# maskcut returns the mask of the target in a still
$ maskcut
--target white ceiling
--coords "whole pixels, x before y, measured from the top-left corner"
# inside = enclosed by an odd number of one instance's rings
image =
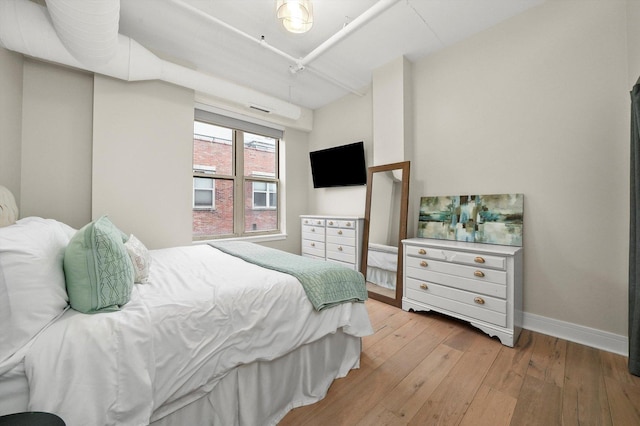
[[[312,109],[323,106],[349,93],[358,93],[370,83],[373,70],[403,55],[410,61],[414,61],[492,26],[545,1],[536,0],[313,0],[314,16],[313,28],[306,34],[287,34],[275,17],[275,0],[120,0],[120,33],[132,38],[164,59],[243,85],[294,104]],[[362,13],[370,14],[377,8],[384,10],[362,24]],[[326,42],[332,37],[342,37],[336,43]],[[304,69],[298,70],[300,63],[304,64]]]

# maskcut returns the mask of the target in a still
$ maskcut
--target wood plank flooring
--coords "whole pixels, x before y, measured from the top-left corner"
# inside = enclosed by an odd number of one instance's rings
[[[530,331],[524,329],[515,348],[509,348],[465,323],[435,313],[409,313],[371,299],[366,302],[375,334],[364,338],[360,368],[333,383],[324,399],[316,404],[294,409],[280,422],[280,426],[319,425],[471,425],[475,426],[526,425],[640,425],[640,378],[629,374],[625,357]]]

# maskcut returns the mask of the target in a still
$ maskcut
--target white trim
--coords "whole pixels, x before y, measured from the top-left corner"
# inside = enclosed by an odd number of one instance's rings
[[[211,242],[228,241],[240,241],[263,242],[284,240],[288,237],[286,233],[279,233],[277,234],[270,234],[250,236],[237,237],[223,238],[219,239],[201,240],[196,240],[192,241],[192,244],[207,244]]]
[[[199,109],[213,113],[222,115],[239,120],[241,120],[260,125],[273,128],[284,132],[285,127],[277,123],[265,120],[260,119],[252,116],[239,113],[203,102],[204,100],[200,99],[196,94],[195,109]]]
[[[628,337],[600,330],[558,320],[529,313],[524,312],[522,327],[526,329],[588,346],[626,356],[628,356]]]

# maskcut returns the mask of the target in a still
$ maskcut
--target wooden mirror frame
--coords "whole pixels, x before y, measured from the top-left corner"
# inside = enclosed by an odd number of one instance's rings
[[[369,167],[367,175],[367,187],[364,225],[361,267],[361,271],[366,281],[367,273],[367,266],[372,199],[373,187],[373,177],[375,173],[397,170],[402,170],[402,181],[400,207],[400,219],[398,237],[398,257],[397,262],[395,298],[369,291],[368,296],[373,299],[399,307],[402,305],[403,289],[403,249],[401,241],[407,237],[408,204],[409,196],[410,166],[410,161],[406,161],[389,164]]]

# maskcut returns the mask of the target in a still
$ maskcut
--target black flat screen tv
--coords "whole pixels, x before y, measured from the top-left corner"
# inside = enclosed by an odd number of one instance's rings
[[[363,141],[310,152],[310,161],[314,188],[320,188],[361,185],[366,185],[367,181],[367,170],[365,160],[364,146]]]

